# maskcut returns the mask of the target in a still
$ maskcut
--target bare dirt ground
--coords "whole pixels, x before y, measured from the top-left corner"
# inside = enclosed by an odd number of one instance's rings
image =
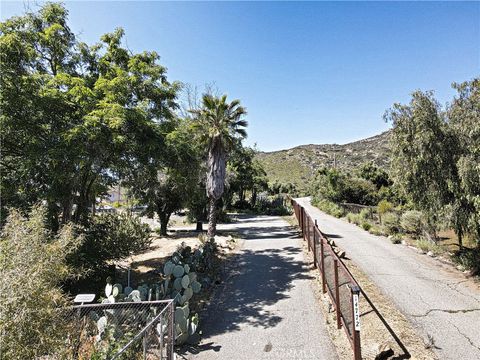
[[[184,217],[175,216],[169,229],[166,236],[160,236],[156,231],[159,223],[151,219],[141,219],[152,227],[152,242],[147,250],[124,259],[116,264],[123,269],[131,268],[131,280],[133,284],[138,284],[156,279],[164,264],[171,255],[183,244],[189,246],[193,249],[199,246],[202,242],[201,238],[204,233],[195,231],[195,224],[187,224]],[[215,239],[221,251],[221,256],[226,256],[232,252],[236,246],[236,238],[235,231],[227,230],[222,230],[224,224],[219,224],[219,232]],[[126,277],[126,272],[123,271],[122,277]]]

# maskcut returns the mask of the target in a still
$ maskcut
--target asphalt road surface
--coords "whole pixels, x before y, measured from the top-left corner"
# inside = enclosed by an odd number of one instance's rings
[[[418,252],[406,246],[392,244],[387,238],[372,235],[358,227],[324,213],[310,205],[309,198],[295,199],[302,205],[312,218],[317,220],[320,230],[335,241],[347,254],[369,277],[396,305],[408,318],[428,343],[430,336],[436,346],[434,350],[440,360],[471,360],[480,359],[480,291],[478,286],[451,267]]]
[[[240,232],[244,238],[243,247],[234,261],[234,273],[219,290],[203,318],[203,337],[199,347],[190,349],[179,356],[190,359],[244,359],[248,360],[267,359],[278,360],[299,359],[337,359],[337,355],[325,327],[325,321],[315,298],[308,270],[304,261],[301,246],[301,240],[288,224],[279,217],[257,216],[242,216],[234,224],[222,225],[221,229],[234,229]]]

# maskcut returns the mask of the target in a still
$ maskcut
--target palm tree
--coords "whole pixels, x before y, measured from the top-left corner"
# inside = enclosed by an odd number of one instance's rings
[[[217,211],[217,203],[224,191],[226,168],[226,162],[228,154],[234,147],[238,143],[247,136],[245,128],[248,124],[243,118],[246,114],[246,109],[240,106],[240,100],[234,100],[228,104],[226,95],[217,97],[207,94],[202,97],[202,109],[191,111],[198,116],[197,126],[208,149],[206,190],[209,201],[209,212],[208,237],[214,237],[216,233]]]

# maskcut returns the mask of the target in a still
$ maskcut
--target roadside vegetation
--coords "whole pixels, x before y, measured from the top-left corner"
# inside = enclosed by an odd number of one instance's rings
[[[392,125],[390,142],[391,152],[391,165],[383,169],[367,162],[355,170],[347,172],[336,168],[326,167],[319,169],[310,186],[313,203],[325,212],[337,217],[343,217],[375,235],[387,235],[394,243],[407,242],[432,255],[447,255],[463,269],[470,270],[472,274],[480,274],[480,172],[478,166],[480,159],[480,78],[460,84],[453,84],[458,93],[447,107],[441,107],[431,92],[414,92],[408,105],[395,104],[385,115],[385,120]]]

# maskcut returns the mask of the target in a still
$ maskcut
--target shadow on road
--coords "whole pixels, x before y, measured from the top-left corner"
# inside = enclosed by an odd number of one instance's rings
[[[279,247],[255,250],[247,249],[236,255],[230,266],[230,277],[224,282],[223,286],[217,289],[215,297],[205,313],[201,316],[203,336],[208,345],[206,349],[203,344],[195,348],[185,348],[181,355],[195,354],[212,348],[209,337],[221,334],[239,331],[248,327],[254,327],[269,328],[274,327],[282,321],[282,317],[271,307],[281,300],[289,298],[289,291],[293,286],[293,281],[299,279],[312,279],[308,274],[308,266],[296,256],[303,250],[294,246]],[[246,239],[257,239],[262,238],[269,239],[297,237],[289,226],[248,228],[243,234]]]

